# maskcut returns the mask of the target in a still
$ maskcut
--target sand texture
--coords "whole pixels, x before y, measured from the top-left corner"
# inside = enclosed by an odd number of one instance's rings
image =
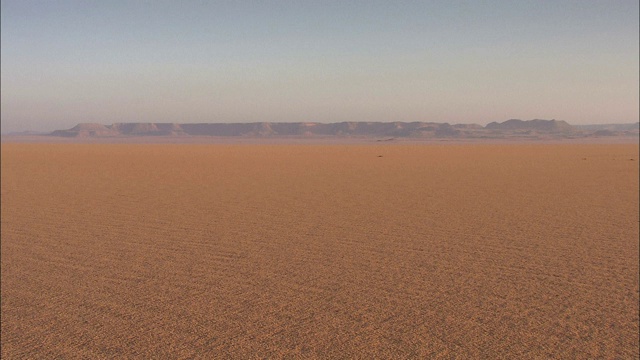
[[[95,144],[8,144],[1,145],[1,342],[3,359],[198,358],[484,358],[603,358],[638,359],[639,339],[639,197],[638,144],[295,145]]]

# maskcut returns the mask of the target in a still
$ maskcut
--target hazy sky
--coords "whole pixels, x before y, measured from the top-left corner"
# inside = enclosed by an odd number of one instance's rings
[[[555,118],[574,124],[636,122],[639,118],[639,0],[515,1],[184,1],[1,1],[1,109],[2,131],[67,129],[79,122],[121,122],[394,121],[425,121],[483,124],[510,119]]]

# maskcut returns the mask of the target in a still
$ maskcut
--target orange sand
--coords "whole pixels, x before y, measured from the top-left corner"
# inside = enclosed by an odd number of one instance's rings
[[[639,358],[639,222],[638,144],[303,145],[3,144],[1,167],[1,250],[2,358],[293,358],[569,358]]]

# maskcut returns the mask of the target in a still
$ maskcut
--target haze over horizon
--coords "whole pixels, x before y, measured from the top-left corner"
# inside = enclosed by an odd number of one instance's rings
[[[254,4],[220,1],[215,2],[123,1],[95,2],[65,1],[1,1],[1,133],[26,130],[45,131],[69,128],[80,122],[112,123],[119,122],[265,122],[419,121],[482,124],[510,119],[558,119],[574,125],[638,122],[639,116],[639,1],[556,1],[416,2],[350,1],[307,2],[265,1]]]

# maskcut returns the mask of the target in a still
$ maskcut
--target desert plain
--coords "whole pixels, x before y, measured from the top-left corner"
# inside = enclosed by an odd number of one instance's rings
[[[639,358],[639,221],[638,144],[313,144],[155,144],[3,143],[1,150],[1,354],[3,359],[222,358],[485,358],[609,358],[630,359]]]

